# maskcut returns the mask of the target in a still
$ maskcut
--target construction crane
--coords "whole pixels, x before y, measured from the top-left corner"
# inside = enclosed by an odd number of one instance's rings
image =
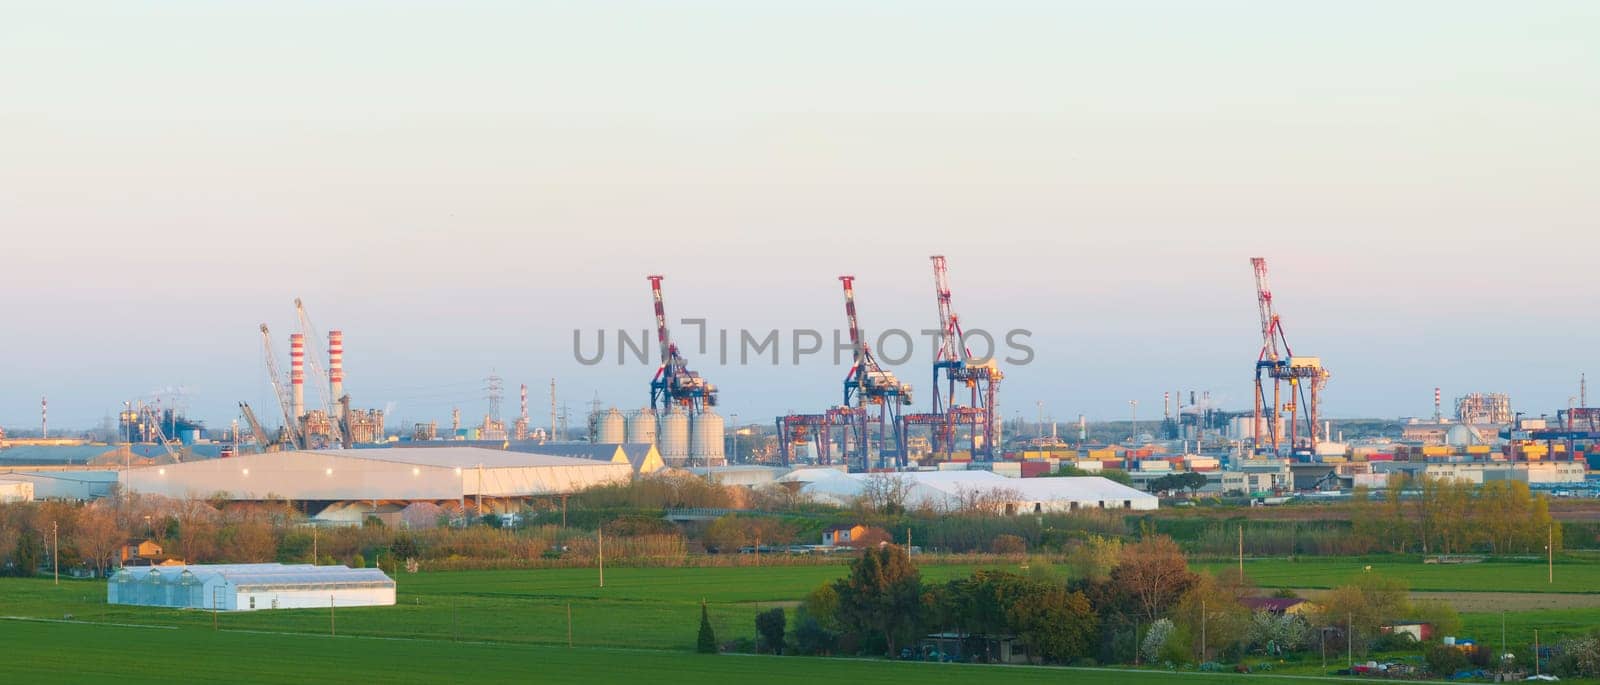
[[[901,420],[901,407],[912,404],[911,385],[899,381],[893,373],[881,367],[862,338],[859,328],[853,286],[854,276],[846,275],[838,277],[843,287],[848,330],[853,353],[853,362],[843,383],[843,408],[853,410],[850,418],[856,423],[861,466],[865,471],[871,457],[870,446],[876,445],[880,468],[886,468],[891,454],[897,467],[906,467],[905,427]],[[875,409],[878,428],[876,442],[869,439],[868,420]],[[894,439],[892,452],[889,446],[889,436],[892,431]]]
[[[316,387],[324,414],[327,419],[326,425],[330,434],[326,438],[331,444],[343,444],[341,424],[343,417],[338,414],[340,398],[331,396],[331,385],[329,376],[318,356],[316,345],[312,343],[312,352],[306,355],[312,385]],[[300,332],[306,341],[319,341],[321,337],[311,320],[301,298],[296,297],[294,301]],[[318,425],[323,425],[319,420]]]
[[[284,419],[284,429],[288,436],[290,444],[298,448],[304,446],[298,426],[298,417],[293,416],[290,400],[283,387],[280,374],[271,340],[270,329],[264,322],[260,327],[262,338],[263,350],[270,382],[274,395],[278,402]]]
[[[1257,257],[1250,259],[1254,270],[1262,339],[1261,347],[1255,367],[1255,398],[1252,448],[1255,453],[1263,452],[1262,435],[1265,431],[1270,439],[1270,453],[1280,455],[1283,445],[1284,412],[1288,414],[1288,430],[1287,443],[1291,453],[1305,456],[1314,455],[1318,439],[1318,413],[1321,394],[1330,375],[1318,357],[1294,355],[1287,339],[1269,287],[1267,266],[1264,258]],[[1300,437],[1301,407],[1304,406],[1305,440]],[[1269,402],[1263,376],[1271,380],[1271,398]]]
[[[651,406],[664,414],[671,406],[676,405],[687,410],[692,415],[700,414],[707,407],[717,405],[717,388],[698,374],[688,369],[686,361],[680,353],[676,344],[671,341],[665,313],[661,284],[664,277],[660,275],[651,275],[647,277],[651,284],[658,337],[660,364],[651,381]]]
[[[992,358],[977,360],[964,345],[964,333],[958,315],[954,313],[945,257],[941,255],[931,256],[933,268],[940,326],[940,345],[933,364],[932,423],[932,449],[948,459],[954,447],[957,424],[965,424],[969,429],[970,448],[974,457],[994,458],[1000,438],[1000,425],[997,420],[998,387],[1004,376]],[[969,404],[964,408],[956,404],[956,389],[958,385],[965,386],[970,394]],[[946,394],[942,395],[939,391],[941,371],[947,384]],[[930,420],[929,416],[919,415],[907,425]]]
[[[276,444],[276,440],[268,436],[253,410],[246,402],[239,401],[239,407],[244,418],[252,433],[258,452],[267,451],[270,446]]]

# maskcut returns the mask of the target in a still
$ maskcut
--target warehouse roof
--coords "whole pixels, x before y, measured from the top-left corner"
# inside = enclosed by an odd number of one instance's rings
[[[352,568],[342,565],[317,566],[309,564],[254,563],[250,564],[217,564],[151,567],[147,570],[126,567],[111,578],[111,582],[144,582],[183,583],[188,573],[187,582],[207,583],[215,579],[237,587],[288,587],[313,585],[328,589],[343,587],[392,587],[395,583],[382,570],[374,568]]]
[[[427,449],[303,450],[307,453],[417,465],[450,468],[467,468],[481,465],[488,468],[507,467],[540,467],[585,466],[593,465],[594,460],[523,452],[515,452],[477,447],[443,447]],[[284,453],[290,457],[295,453]]]

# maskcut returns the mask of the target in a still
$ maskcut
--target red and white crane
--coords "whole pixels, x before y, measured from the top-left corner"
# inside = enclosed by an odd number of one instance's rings
[[[1255,453],[1263,452],[1263,433],[1269,438],[1271,454],[1279,454],[1285,441],[1283,413],[1287,413],[1288,447],[1293,454],[1313,455],[1319,440],[1318,412],[1321,393],[1330,375],[1318,357],[1294,355],[1285,335],[1281,320],[1275,309],[1265,258],[1251,258],[1254,273],[1262,340],[1255,368],[1255,393],[1254,422],[1252,426],[1252,448]],[[1300,437],[1301,407],[1304,406],[1305,440]],[[1271,379],[1271,398],[1269,402],[1263,376]],[[1285,404],[1285,384],[1288,396]]]

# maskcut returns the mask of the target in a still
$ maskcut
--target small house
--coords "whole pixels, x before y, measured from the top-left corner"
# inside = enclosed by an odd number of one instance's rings
[[[848,524],[844,525],[831,525],[823,531],[821,545],[826,546],[849,546],[852,542],[860,540],[864,537],[868,529],[865,525],[857,524]]]
[[[140,566],[157,564],[166,559],[163,548],[155,540],[146,539],[137,541],[131,541],[121,547],[119,557],[122,566]]]
[[[1314,609],[1315,605],[1302,598],[1259,597],[1249,597],[1241,600],[1241,604],[1252,612],[1263,611],[1275,615],[1303,615]]]

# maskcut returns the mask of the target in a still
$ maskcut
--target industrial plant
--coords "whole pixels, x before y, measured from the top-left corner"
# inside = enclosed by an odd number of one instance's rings
[[[1208,390],[1165,391],[1160,420],[1139,421],[1139,400],[1129,401],[1131,421],[1090,421],[1081,414],[1068,432],[1046,417],[1042,400],[1036,422],[1002,419],[999,389],[1006,374],[992,355],[976,357],[968,345],[967,319],[957,313],[946,256],[933,255],[931,265],[937,345],[927,362],[930,382],[922,393],[880,362],[860,323],[875,314],[865,278],[838,275],[850,355],[835,404],[818,397],[815,412],[794,412],[730,428],[719,413],[719,387],[694,368],[670,331],[661,275],[649,275],[656,357],[643,406],[629,410],[594,401],[579,436],[572,435],[551,379],[548,425],[538,427],[530,413],[528,384],[518,384],[519,413],[508,422],[499,413],[505,381],[492,373],[485,380],[487,411],[470,423],[456,406],[448,418],[388,427],[385,409],[358,407],[346,387],[345,330],[317,331],[302,300],[295,298],[295,330],[287,335],[287,373],[283,373],[271,327],[260,324],[260,346],[273,403],[263,412],[241,400],[238,419],[219,431],[187,416],[174,398],[127,401],[112,434],[96,440],[50,433],[47,398],[41,398],[38,436],[0,436],[0,494],[10,499],[101,497],[115,487],[172,496],[221,492],[246,501],[267,496],[303,502],[334,519],[364,501],[366,514],[392,514],[415,502],[455,503],[458,509],[514,510],[519,502],[666,470],[681,470],[721,482],[774,483],[796,469],[828,469],[844,473],[977,471],[1014,479],[1066,472],[1109,475],[1156,492],[1182,474],[1190,490],[1275,502],[1291,496],[1329,496],[1382,486],[1396,476],[1440,476],[1474,481],[1513,480],[1552,490],[1587,492],[1589,467],[1600,435],[1600,408],[1588,407],[1585,379],[1567,406],[1547,414],[1516,411],[1506,393],[1467,391],[1446,406],[1442,389],[1434,387],[1432,417],[1391,420],[1329,419],[1321,411],[1331,373],[1320,358],[1294,348],[1262,258],[1251,258],[1260,340],[1253,356],[1252,406],[1232,411],[1217,404]]]

